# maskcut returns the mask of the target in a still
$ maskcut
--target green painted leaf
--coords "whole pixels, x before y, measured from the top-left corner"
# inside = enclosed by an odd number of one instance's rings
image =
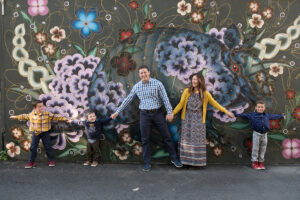
[[[287,138],[286,136],[282,134],[277,132],[278,133],[272,133],[268,134],[268,138],[275,140],[282,141]]]
[[[210,25],[211,21],[209,21],[203,24],[203,29],[205,32],[209,32],[210,28]]]
[[[165,150],[161,149],[157,151],[152,155],[152,158],[160,158],[169,156],[169,152],[168,154]]]
[[[124,50],[124,51],[132,54],[142,51],[142,48],[138,47],[134,45],[133,45],[126,47]]]
[[[131,146],[132,146],[136,143],[138,142],[135,140],[133,140],[132,143],[128,143],[127,141],[126,145]]]
[[[137,22],[136,21],[133,25],[133,29],[134,33],[139,33],[140,31],[140,24]]]
[[[86,145],[78,144],[74,146],[76,147],[74,148],[81,149],[86,149],[88,147]]]
[[[240,130],[249,128],[250,124],[251,123],[247,123],[240,121],[235,122],[231,123],[229,127],[230,127],[234,129]]]
[[[23,93],[29,95],[33,98],[37,100],[39,99],[40,94],[30,89],[26,89],[25,87],[25,89],[17,88],[9,88],[12,90]]]
[[[85,57],[85,54],[82,48],[79,46],[75,44],[73,44],[73,46],[77,51],[79,53],[83,56]]]
[[[59,158],[65,157],[70,155],[69,152],[70,151],[72,150],[74,153],[73,155],[77,155],[78,154],[78,150],[75,148],[70,148],[68,149],[62,153],[57,156]]]
[[[286,116],[284,128],[286,128],[290,122],[292,117],[291,114],[291,112],[289,108],[287,107],[286,106],[285,112],[285,116]]]
[[[147,17],[148,19],[149,9],[149,2],[148,1],[144,3],[143,8],[143,13],[146,19]]]
[[[260,39],[263,35],[265,31],[265,27],[264,30],[261,31],[256,37],[256,41],[260,40]]]
[[[52,63],[55,65],[55,62],[58,60],[55,58],[51,58],[50,61]]]
[[[96,56],[97,51],[97,47],[96,47],[92,48],[92,49],[88,51],[88,56],[93,55],[91,56]]]
[[[202,70],[202,74],[205,78],[207,71],[207,69],[206,68]]]
[[[20,10],[21,16],[22,16],[24,20],[29,21],[27,22],[31,23],[31,19],[29,17],[25,12],[21,11]]]
[[[60,53],[59,48],[56,53],[56,58],[59,59],[60,59]]]
[[[299,93],[297,94],[296,95],[296,105],[300,104],[299,103],[300,97],[300,93]]]

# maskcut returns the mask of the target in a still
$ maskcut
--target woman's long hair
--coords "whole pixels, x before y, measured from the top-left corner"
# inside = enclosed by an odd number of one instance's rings
[[[190,76],[190,81],[192,82],[193,77],[196,76],[198,80],[198,84],[199,83],[196,89],[192,84],[189,88],[189,92],[192,93],[193,93],[197,88],[199,92],[199,96],[202,102],[204,97],[204,92],[206,91],[205,80],[202,74],[199,73],[193,74]]]

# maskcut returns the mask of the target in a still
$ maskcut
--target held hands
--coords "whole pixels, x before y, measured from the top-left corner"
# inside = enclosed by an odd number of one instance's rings
[[[115,113],[111,115],[110,118],[113,119],[117,118],[119,114],[117,113]]]
[[[166,114],[166,119],[168,122],[172,122],[172,121],[174,117],[174,115],[172,114],[168,114],[167,116]]]
[[[232,112],[228,112],[228,114],[227,115],[232,118],[234,118],[235,117],[233,113]]]

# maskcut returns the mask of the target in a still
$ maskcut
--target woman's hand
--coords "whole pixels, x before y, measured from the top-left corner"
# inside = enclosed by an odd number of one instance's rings
[[[227,115],[232,118],[234,118],[235,117],[233,113],[232,112],[228,112]]]

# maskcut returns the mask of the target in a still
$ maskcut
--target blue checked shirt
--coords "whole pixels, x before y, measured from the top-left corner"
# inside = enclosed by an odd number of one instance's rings
[[[124,110],[134,99],[136,96],[140,99],[139,109],[146,110],[151,110],[160,108],[163,103],[168,113],[168,114],[172,114],[172,107],[170,103],[165,89],[162,83],[156,79],[150,78],[148,82],[144,83],[141,81],[134,85],[130,93],[123,102],[120,107],[116,111],[118,114]]]

